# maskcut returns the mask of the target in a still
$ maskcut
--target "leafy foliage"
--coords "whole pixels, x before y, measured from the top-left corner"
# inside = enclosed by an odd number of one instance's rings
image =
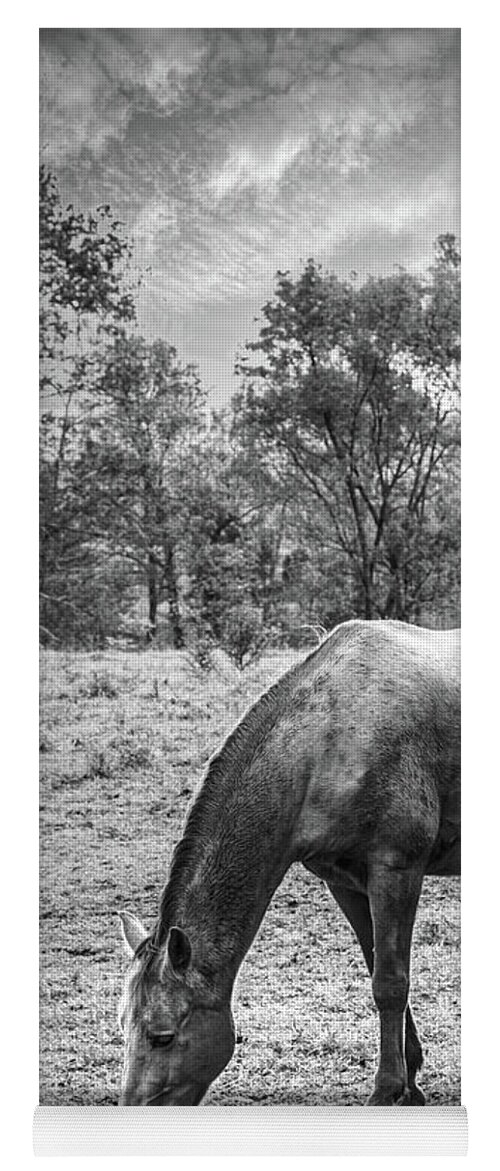
[[[87,486],[85,509],[91,531],[96,538],[105,539],[114,553],[133,566],[148,592],[149,610],[148,642],[156,636],[158,605],[166,597],[177,647],[184,645],[186,638],[184,603],[186,588],[182,554],[191,514],[190,492],[194,459],[194,437],[203,424],[204,395],[194,366],[180,366],[174,348],[160,341],[149,344],[139,337],[116,336],[104,354],[95,390],[100,406],[87,420],[81,455],[76,465],[79,481]]]
[[[136,331],[134,292],[129,280],[132,252],[108,206],[88,215],[61,206],[54,176],[40,169],[41,633],[48,645],[102,645],[115,638],[158,640],[161,630],[176,647],[186,646],[209,664],[213,646],[221,647],[242,668],[272,642],[310,643],[315,631],[356,615],[448,622],[457,620],[459,565],[459,461],[460,257],[456,238],[446,235],[437,240],[435,260],[424,279],[400,269],[386,278],[343,282],[310,259],[297,279],[278,272],[274,297],[263,307],[260,334],[237,365],[243,388],[224,413],[210,418],[197,370],[164,341],[146,342]]]
[[[263,308],[265,321],[258,340],[248,347],[250,356],[239,364],[245,387],[236,411],[235,424],[255,462],[272,468],[277,481],[291,494],[293,489],[328,520],[329,542],[350,581],[350,591],[357,611],[367,617],[414,618],[442,596],[441,559],[444,549],[454,554],[456,567],[456,507],[446,508],[443,495],[449,490],[456,504],[458,443],[458,255],[449,238],[439,243],[437,262],[426,282],[400,270],[395,276],[369,281],[359,288],[322,273],[311,259],[297,282],[279,273],[275,299]],[[252,365],[249,357],[257,352],[264,360]]]
[[[134,321],[135,307],[132,292],[123,288],[124,269],[132,253],[108,207],[100,208],[96,215],[85,215],[60,205],[56,180],[46,168],[40,168],[40,373],[41,412],[40,497],[40,584],[42,636],[45,640],[80,638],[89,621],[89,612],[81,594],[95,560],[88,546],[88,519],[82,504],[82,486],[74,463],[81,444],[82,424],[94,408],[93,392],[100,341],[125,321]]]

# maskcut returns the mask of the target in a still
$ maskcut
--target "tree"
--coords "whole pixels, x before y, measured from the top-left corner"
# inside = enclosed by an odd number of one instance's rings
[[[130,259],[131,251],[108,207],[101,207],[94,216],[76,213],[72,207],[61,208],[55,177],[43,165],[40,170],[40,453],[40,578],[42,638],[55,637],[55,627],[80,630],[84,613],[78,618],[78,593],[70,593],[69,580],[86,572],[89,552],[85,545],[85,530],[80,507],[81,485],[75,478],[75,468],[85,415],[92,409],[91,392],[100,342],[123,323],[134,319],[135,310],[132,292],[124,286],[124,269]]]
[[[272,468],[277,484],[294,488],[327,517],[335,569],[349,578],[354,609],[366,617],[417,618],[426,604],[442,596],[443,557],[452,551],[456,566],[456,508],[445,505],[449,493],[456,503],[458,450],[459,292],[459,254],[453,237],[438,240],[436,262],[425,281],[400,269],[395,275],[357,285],[326,274],[310,259],[297,281],[279,272],[275,297],[263,308],[264,321],[258,340],[247,347],[249,356],[238,364],[244,387],[235,409],[235,429],[254,460]],[[260,354],[260,363],[250,363],[255,352]]]
[[[48,169],[41,165],[39,177],[40,321],[40,359],[63,360],[67,354],[65,344],[74,332],[80,330],[87,315],[100,318],[100,322],[134,320],[135,306],[131,291],[123,289],[123,265],[131,256],[130,246],[121,234],[119,221],[113,220],[109,206],[101,206],[95,214],[76,213],[71,204],[65,209],[61,208],[56,178]],[[43,382],[47,382],[51,375],[44,373]]]
[[[93,540],[106,540],[111,551],[133,566],[148,592],[148,641],[155,640],[159,602],[167,600],[175,647],[185,646],[190,615],[186,600],[190,585],[189,550],[191,484],[194,475],[195,437],[204,424],[205,396],[193,365],[181,366],[174,348],[161,340],[148,345],[140,336],[128,337],[123,333],[116,336],[103,355],[100,374],[94,389],[97,406],[88,418],[81,456],[74,468],[81,484],[86,485],[86,497],[79,502]]]

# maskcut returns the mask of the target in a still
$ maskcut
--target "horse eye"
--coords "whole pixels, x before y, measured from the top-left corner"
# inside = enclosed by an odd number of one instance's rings
[[[166,1048],[172,1044],[176,1033],[171,1032],[161,1032],[163,1033],[148,1034],[148,1038],[153,1048],[160,1047]]]

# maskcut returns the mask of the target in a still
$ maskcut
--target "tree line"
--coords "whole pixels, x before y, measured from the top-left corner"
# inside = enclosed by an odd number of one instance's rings
[[[263,308],[258,339],[244,347],[235,364],[240,388],[223,412],[211,412],[196,366],[182,363],[174,347],[162,338],[149,343],[140,335],[136,315],[137,279],[130,245],[107,205],[90,216],[61,205],[55,176],[40,168],[40,602],[42,643],[53,646],[101,646],[117,640],[192,648],[203,662],[217,643],[242,666],[266,644],[311,642],[311,628],[328,628],[351,616],[449,623],[457,620],[459,581],[459,482],[460,257],[457,239],[445,234],[436,241],[434,263],[422,277],[400,268],[389,277],[342,281],[310,259],[297,279],[278,271],[273,296]]]

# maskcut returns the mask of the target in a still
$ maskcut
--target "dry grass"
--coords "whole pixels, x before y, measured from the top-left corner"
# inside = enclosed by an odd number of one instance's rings
[[[268,655],[241,677],[222,657],[215,671],[204,674],[178,652],[71,654],[47,652],[42,655],[41,790],[41,1104],[111,1105],[118,1099],[122,1043],[115,1014],[125,962],[116,912],[125,907],[135,911],[150,926],[155,918],[160,890],[194,790],[199,784],[207,758],[251,701],[297,658],[292,653]],[[374,1074],[378,1032],[369,979],[350,928],[324,886],[300,867],[293,867],[277,892],[240,975],[234,1004],[239,1040],[233,1060],[204,1099],[208,1105],[359,1104],[367,1099]],[[459,1003],[459,888],[457,880],[427,879],[415,927],[412,1002],[427,1056],[422,1081],[430,1105],[460,1102]]]

